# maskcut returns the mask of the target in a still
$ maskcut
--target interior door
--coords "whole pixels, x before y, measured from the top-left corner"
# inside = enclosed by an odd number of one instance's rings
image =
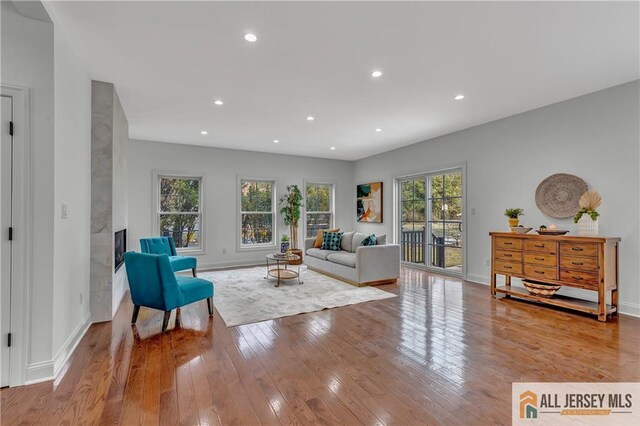
[[[1,201],[0,210],[0,327],[1,331],[0,338],[0,387],[9,386],[10,362],[10,349],[8,345],[8,335],[10,331],[10,322],[11,272],[11,244],[8,234],[12,221],[12,161],[13,139],[9,129],[13,111],[11,97],[1,96],[1,110],[0,168],[0,197]]]

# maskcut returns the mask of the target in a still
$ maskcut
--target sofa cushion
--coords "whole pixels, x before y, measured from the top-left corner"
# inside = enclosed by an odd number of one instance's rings
[[[336,263],[353,268],[355,268],[356,264],[356,254],[351,252],[343,251],[333,252],[328,255],[327,260],[331,262]]]
[[[309,256],[323,260],[327,260],[328,255],[329,255],[336,252],[329,250],[324,250],[317,248],[311,248],[306,251],[307,256]]]
[[[316,239],[314,243],[314,248],[321,248],[323,241],[324,232],[336,232],[340,231],[340,228],[337,228],[333,229],[326,229],[328,230],[321,229],[317,231]]]
[[[364,246],[372,246],[376,245],[376,240],[377,242],[376,235],[374,234],[372,234],[362,240],[361,245]]]
[[[341,247],[341,240],[343,233],[341,232],[325,232],[323,237],[323,241],[321,249],[324,250],[340,251]]]
[[[376,236],[376,245],[386,245],[386,234],[384,234]]]
[[[355,233],[356,232],[353,231],[349,232],[345,232],[342,237],[341,244],[341,249],[345,251],[350,252],[352,251],[352,245],[353,237]]]
[[[369,234],[362,233],[358,232],[355,232],[353,238],[352,243],[352,247],[351,252],[355,253],[357,248],[361,246],[363,240],[369,236]]]

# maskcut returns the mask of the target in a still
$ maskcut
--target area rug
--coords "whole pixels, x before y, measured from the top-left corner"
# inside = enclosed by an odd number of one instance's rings
[[[264,279],[266,267],[260,267],[198,273],[199,277],[215,282],[214,299],[215,307],[228,327],[257,322],[370,301],[396,297],[395,294],[371,287],[356,287],[307,269],[303,266],[301,270],[301,277],[304,284],[299,285],[296,279],[284,281],[276,288],[274,279]]]

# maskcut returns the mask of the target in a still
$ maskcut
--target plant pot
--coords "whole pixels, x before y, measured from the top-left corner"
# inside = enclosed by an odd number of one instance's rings
[[[583,236],[598,236],[598,220],[594,220],[587,214],[583,214],[580,218],[577,223],[577,231],[578,235]]]
[[[519,224],[519,219],[517,218],[510,218],[508,219],[509,227],[517,227]]]
[[[280,249],[281,252],[283,253],[287,252],[288,249],[289,251],[290,243],[289,241],[286,242],[281,242]]]

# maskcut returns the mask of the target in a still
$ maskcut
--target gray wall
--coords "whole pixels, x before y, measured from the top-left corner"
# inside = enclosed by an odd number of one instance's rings
[[[211,267],[263,262],[265,254],[274,250],[252,251],[237,251],[237,177],[276,179],[276,197],[279,198],[290,184],[298,184],[301,189],[304,180],[319,182],[335,182],[336,202],[336,225],[346,229],[353,229],[353,212],[351,206],[354,195],[353,182],[353,164],[345,161],[331,160],[183,145],[133,140],[128,150],[130,250],[139,250],[139,238],[158,235],[158,231],[152,227],[155,210],[152,206],[152,178],[154,170],[163,172],[199,175],[204,177],[204,235],[205,253],[198,256],[199,267]],[[290,233],[278,214],[277,239],[283,233]],[[301,225],[298,235],[302,238],[303,230]]]
[[[364,232],[393,234],[394,222],[393,189],[394,177],[420,172],[434,171],[452,164],[466,163],[466,183],[467,275],[470,280],[488,283],[490,270],[486,263],[490,256],[489,231],[509,229],[503,212],[506,207],[521,207],[526,210],[521,222],[526,226],[535,227],[553,222],[561,228],[576,230],[571,219],[561,220],[545,217],[537,208],[534,198],[535,187],[546,177],[560,171],[580,176],[603,196],[599,226],[601,235],[622,237],[620,264],[620,289],[621,311],[640,315],[639,253],[639,155],[639,97],[640,83],[636,81],[507,118],[357,161],[355,165],[355,183],[383,180],[385,185],[384,200],[385,224],[357,224],[357,229]],[[353,210],[354,202],[351,198],[348,209]],[[476,215],[469,215],[473,207]]]

